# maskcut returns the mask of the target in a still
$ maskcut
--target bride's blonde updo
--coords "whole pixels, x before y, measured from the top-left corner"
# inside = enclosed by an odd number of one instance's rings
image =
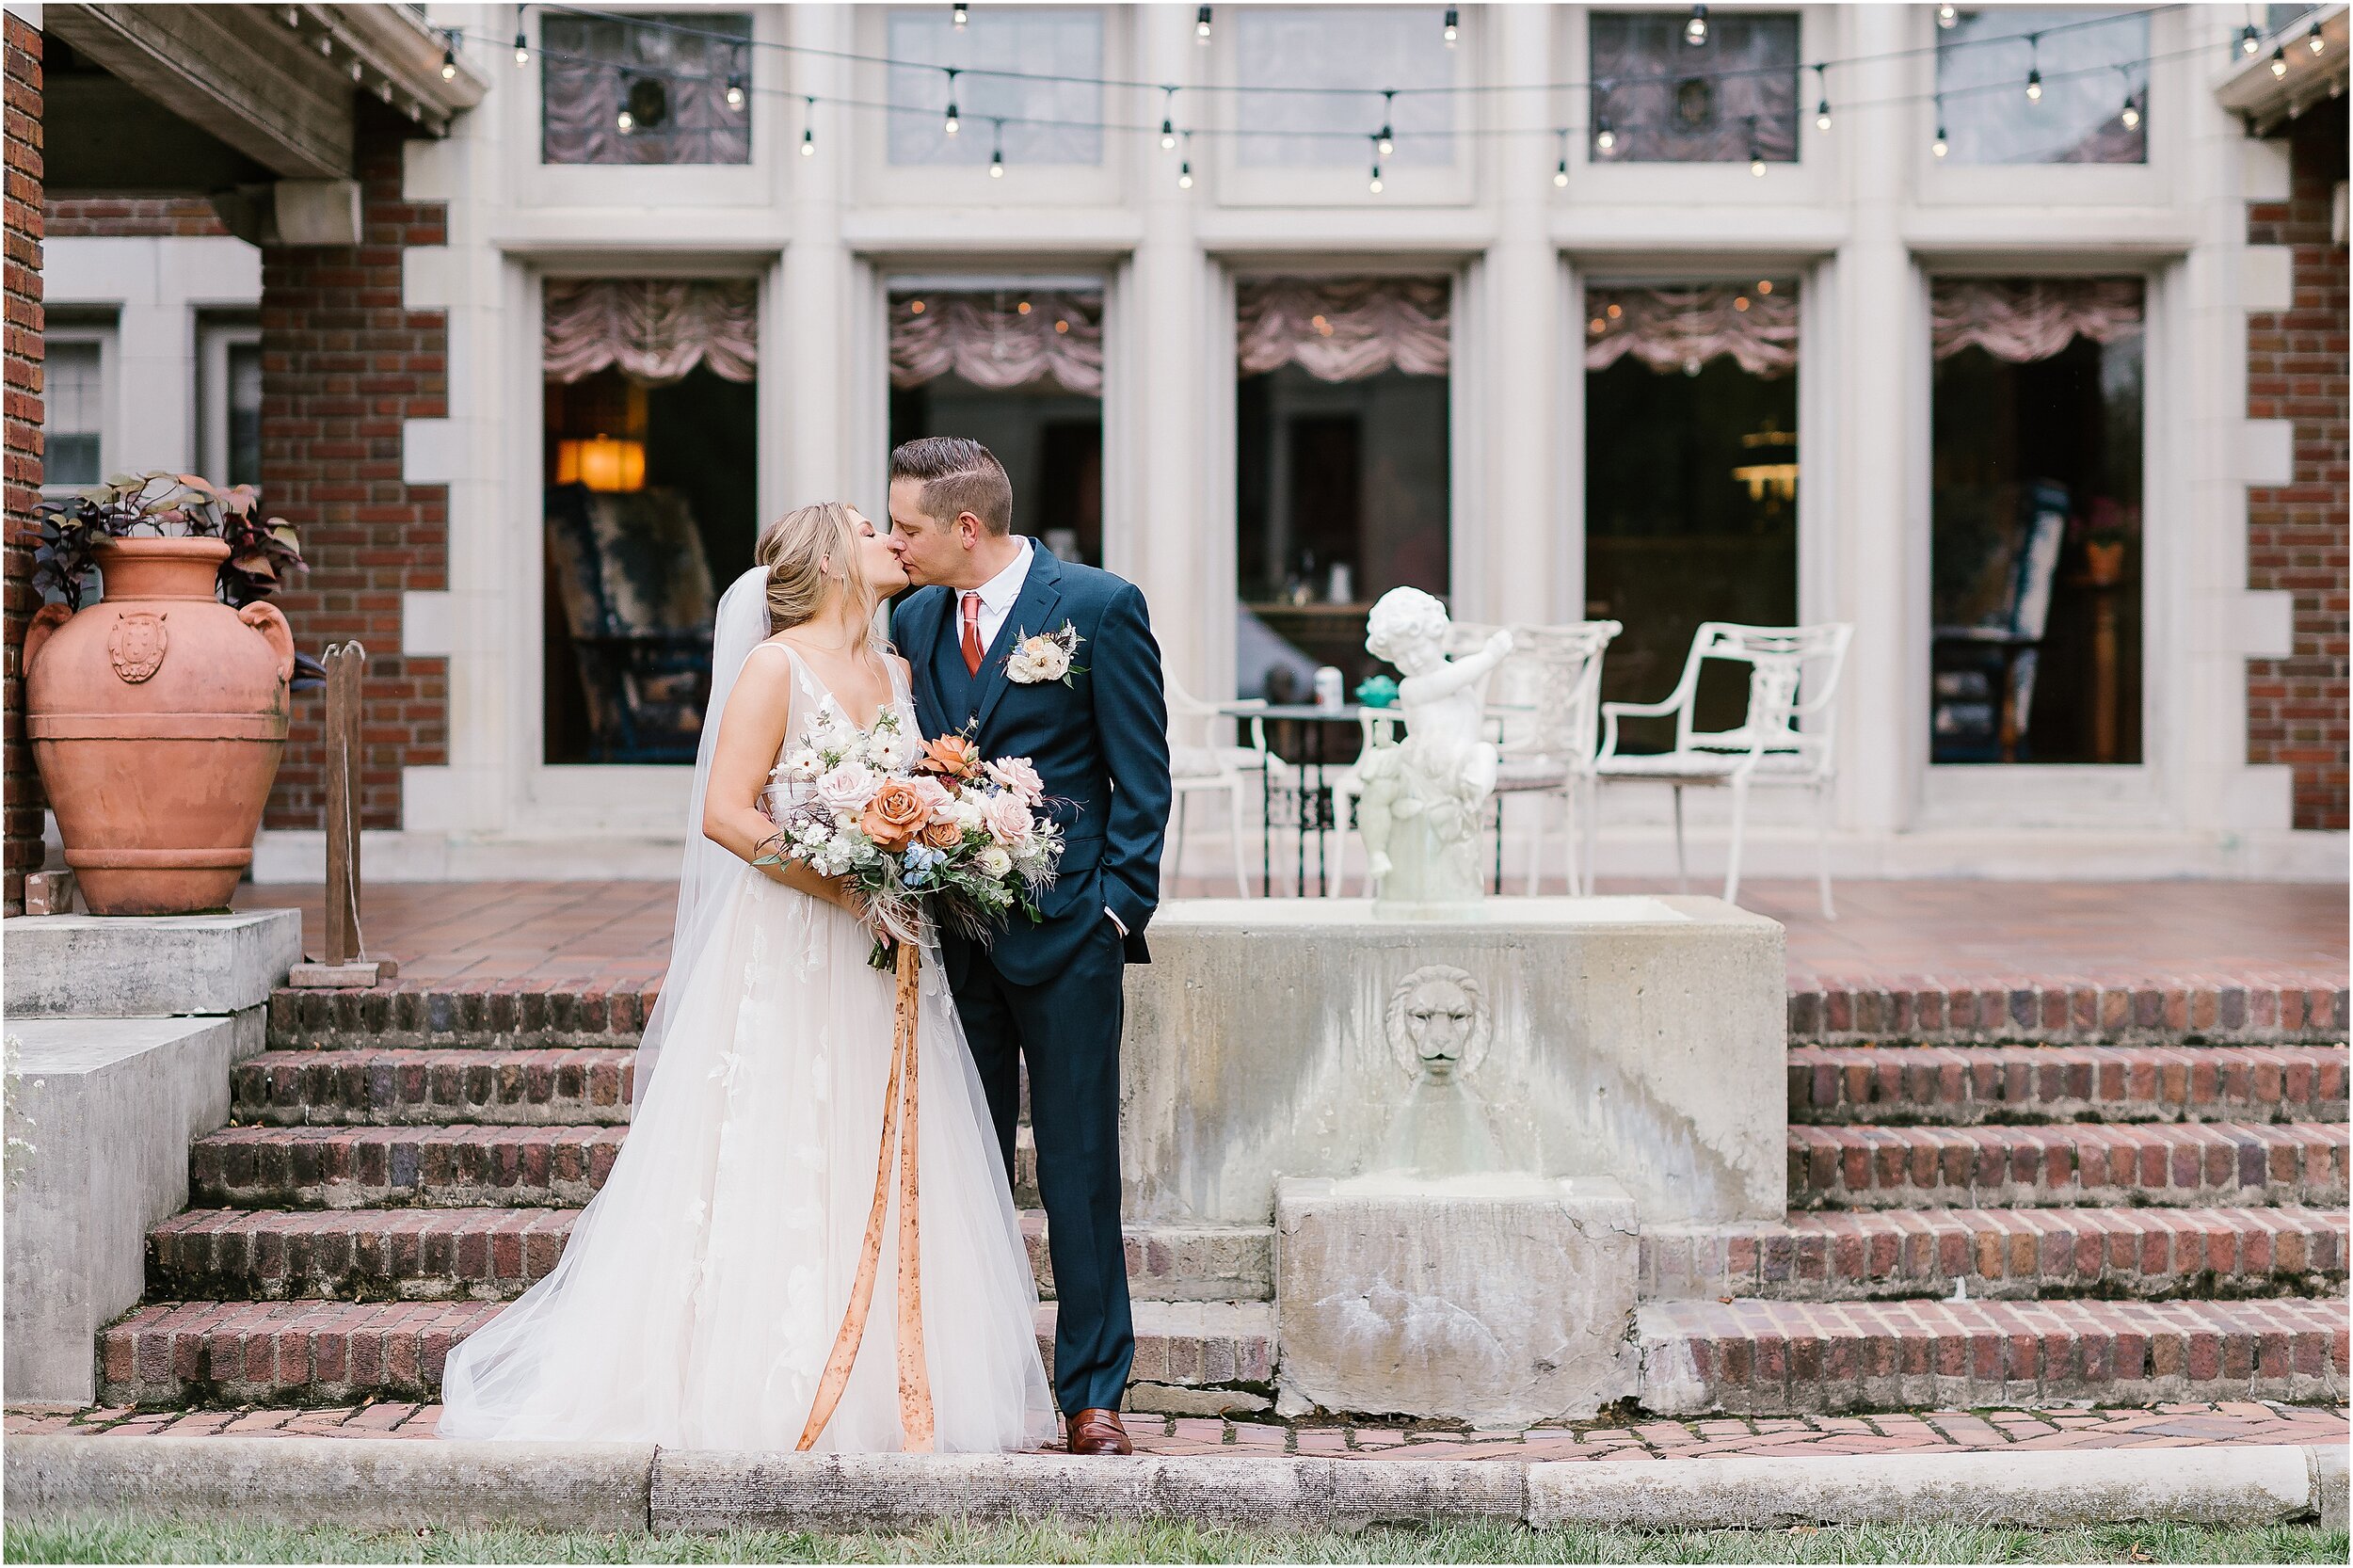
[[[856,568],[860,540],[848,504],[830,501],[798,507],[763,530],[755,550],[755,564],[764,570],[770,634],[809,622],[829,609],[836,595],[849,594],[855,615],[870,628],[871,646],[879,653],[885,642],[877,611],[879,597]]]

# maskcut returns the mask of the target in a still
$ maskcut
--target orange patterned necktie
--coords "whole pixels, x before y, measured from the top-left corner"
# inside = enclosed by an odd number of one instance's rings
[[[980,595],[976,592],[967,592],[962,597],[962,653],[968,672],[976,677],[983,662],[983,652],[978,633],[979,618],[982,607]]]

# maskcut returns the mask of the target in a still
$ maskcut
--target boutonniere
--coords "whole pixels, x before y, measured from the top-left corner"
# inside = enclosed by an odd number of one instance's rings
[[[1060,630],[1036,635],[1021,635],[1008,660],[1007,675],[1014,683],[1027,685],[1058,680],[1067,686],[1076,685],[1071,677],[1086,670],[1074,663],[1076,653],[1083,641],[1072,623],[1066,621]]]

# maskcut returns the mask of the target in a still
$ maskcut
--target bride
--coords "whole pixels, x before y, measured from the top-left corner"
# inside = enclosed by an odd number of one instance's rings
[[[804,868],[750,865],[775,828],[761,809],[779,754],[826,708],[869,726],[887,704],[916,732],[905,664],[885,650],[874,609],[908,580],[888,542],[853,507],[829,503],[797,509],[763,534],[753,568],[724,595],[717,616],[710,713],[697,761],[671,967],[636,1058],[632,1125],[605,1184],[577,1220],[556,1268],[447,1357],[440,1434],[455,1438],[632,1440],[692,1448],[791,1449],[801,1439],[850,1300],[874,1192],[893,1043],[894,981],[867,964],[872,936],[844,888]],[[918,1044],[921,1333],[938,1450],[985,1451],[1041,1446],[1057,1424],[1034,1335],[1035,1288],[983,1095],[935,953],[925,954]],[[892,1451],[904,1447],[896,1359],[896,1271],[886,1250],[856,1362],[816,1448],[823,1451]],[[882,1236],[897,1236],[896,1191]]]

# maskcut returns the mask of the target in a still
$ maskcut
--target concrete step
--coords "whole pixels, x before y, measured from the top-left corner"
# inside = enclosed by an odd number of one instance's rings
[[[495,1303],[188,1302],[145,1304],[101,1334],[98,1350],[102,1402],[117,1405],[332,1404],[372,1397],[434,1400],[449,1349],[502,1310]],[[1137,1303],[1133,1304],[1137,1344],[1133,1383],[1146,1404],[1166,1405],[1171,1390],[1188,1393],[1209,1403],[1261,1402],[1273,1376],[1273,1308],[1260,1303]],[[1055,1307],[1046,1303],[1037,1313],[1037,1336],[1050,1369]]]
[[[1792,1208],[1865,1208],[2151,1204],[2178,1206],[2293,1204],[2342,1206],[2346,1198],[2348,1129],[2345,1123],[2202,1123],[2107,1126],[1791,1127],[1788,1139],[1788,1197]]]
[[[463,1122],[514,1125],[622,1124],[629,1116],[634,1051],[627,1049],[442,1049],[354,1048],[339,1050],[271,1050],[236,1064],[232,1076],[232,1117],[273,1125],[424,1125]]]
[[[1736,1296],[1805,1302],[1949,1297],[1959,1283],[1971,1298],[2342,1296],[2347,1277],[2348,1224],[2345,1210],[2286,1207],[2264,1208],[1948,1208],[1794,1214],[1785,1222],[1644,1226],[1641,1237],[1641,1293],[1646,1300]]]
[[[505,1207],[584,1205],[609,1174],[627,1128],[614,1126],[511,1127],[458,1125],[425,1127],[256,1127],[225,1128],[195,1141],[189,1150],[190,1203],[214,1208]]]
[[[2176,1120],[2345,1120],[2347,1110],[2347,1052],[2343,1046],[2015,1046],[1793,1047],[1787,1061],[1790,1119],[1808,1123],[1951,1124]]]
[[[397,1208],[306,1209],[199,1208],[177,1214],[148,1233],[147,1292],[156,1300],[501,1301],[513,1298],[553,1268],[579,1211],[568,1208]],[[1130,1289],[1140,1298],[1172,1301],[1268,1300],[1272,1296],[1273,1242],[1271,1227],[1129,1225],[1126,1233]],[[1024,1211],[1023,1231],[1042,1296],[1052,1298],[1053,1285],[1042,1212]]]
[[[1650,1303],[1637,1310],[1644,1407],[1662,1416],[1708,1412],[1763,1416],[1871,1409],[2044,1406],[2073,1400],[2131,1404],[2180,1400],[2342,1400],[2347,1384],[2346,1313],[2343,1300],[2290,1300],[2226,1302],[1927,1302],[1817,1304],[1753,1300]]]

